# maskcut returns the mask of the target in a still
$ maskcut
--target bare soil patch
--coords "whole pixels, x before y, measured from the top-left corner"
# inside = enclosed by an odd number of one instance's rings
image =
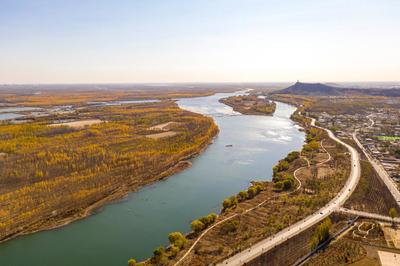
[[[83,128],[86,126],[91,126],[103,122],[102,120],[98,119],[92,119],[90,120],[85,120],[69,122],[52,124],[48,125],[51,127],[66,126],[79,129],[79,128]]]
[[[171,121],[171,122],[164,123],[150,127],[149,129],[152,130],[160,130],[167,131],[172,130],[170,129],[174,126],[180,125],[181,123]]]
[[[158,133],[146,135],[146,137],[154,139],[158,139],[170,137],[177,135],[177,133],[173,131],[170,131],[166,132]]]

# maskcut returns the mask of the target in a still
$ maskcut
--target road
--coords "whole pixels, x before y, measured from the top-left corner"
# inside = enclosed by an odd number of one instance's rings
[[[303,231],[323,220],[340,207],[350,196],[355,189],[360,178],[361,172],[359,157],[357,150],[337,138],[330,130],[316,126],[315,125],[315,119],[312,119],[311,125],[322,129],[326,131],[331,139],[345,146],[349,151],[351,155],[351,171],[348,179],[345,185],[335,198],[333,199],[326,205],[315,213],[270,237],[259,242],[247,249],[229,258],[218,265],[242,265],[254,259],[269,250],[282,243]]]
[[[387,187],[399,206],[400,208],[400,192],[397,188],[397,185],[389,175],[387,172],[379,162],[373,158],[369,154],[364,147],[360,142],[357,137],[357,129],[353,134],[353,138],[356,143],[363,152],[368,160],[371,164],[381,179]],[[372,127],[374,125],[374,121],[370,118],[368,119],[371,121],[371,125],[368,127]]]
[[[381,215],[367,212],[352,210],[345,208],[341,207],[343,208],[339,208],[339,211],[346,214],[350,214],[355,215],[361,217],[388,222],[392,222],[393,221],[397,223],[400,223],[400,218],[394,218],[394,220],[392,220],[392,218],[388,216]]]

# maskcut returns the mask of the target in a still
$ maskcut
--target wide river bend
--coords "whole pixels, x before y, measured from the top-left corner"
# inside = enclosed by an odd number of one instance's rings
[[[13,240],[0,244],[0,265],[9,266],[86,266],[90,265],[103,266],[127,265],[127,260],[132,257],[138,260],[151,256],[154,248],[168,243],[167,234],[173,231],[189,232],[190,221],[211,212],[219,212],[222,200],[248,187],[251,180],[270,180],[272,175],[272,167],[289,152],[300,149],[304,141],[304,135],[290,119],[290,115],[295,111],[295,107],[282,103],[277,103],[277,109],[273,116],[240,115],[232,111],[230,107],[218,102],[220,98],[232,95],[232,93],[219,93],[212,96],[177,100],[181,108],[212,116],[220,128],[220,132],[211,145],[201,155],[194,159],[192,167],[172,176],[165,180],[143,188],[137,192],[130,193],[124,201],[109,204],[96,214],[61,228],[19,237]]]

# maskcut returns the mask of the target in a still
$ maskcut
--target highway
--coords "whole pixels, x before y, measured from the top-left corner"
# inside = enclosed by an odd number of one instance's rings
[[[351,171],[348,179],[345,185],[335,198],[334,198],[326,205],[315,213],[298,222],[270,237],[259,242],[247,249],[229,258],[218,265],[242,265],[254,259],[269,250],[291,238],[310,227],[318,223],[327,217],[333,212],[337,210],[350,196],[355,189],[359,181],[361,173],[359,153],[354,148],[337,138],[330,130],[316,126],[315,123],[315,119],[312,119],[311,125],[322,129],[326,131],[331,139],[345,146],[349,151],[351,155]]]

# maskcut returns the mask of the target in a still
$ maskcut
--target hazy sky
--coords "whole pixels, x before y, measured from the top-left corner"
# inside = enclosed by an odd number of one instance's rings
[[[394,0],[187,0],[103,0],[46,0],[0,0],[0,83],[59,83],[148,82],[229,81],[233,82],[274,81],[400,81],[400,0]]]

